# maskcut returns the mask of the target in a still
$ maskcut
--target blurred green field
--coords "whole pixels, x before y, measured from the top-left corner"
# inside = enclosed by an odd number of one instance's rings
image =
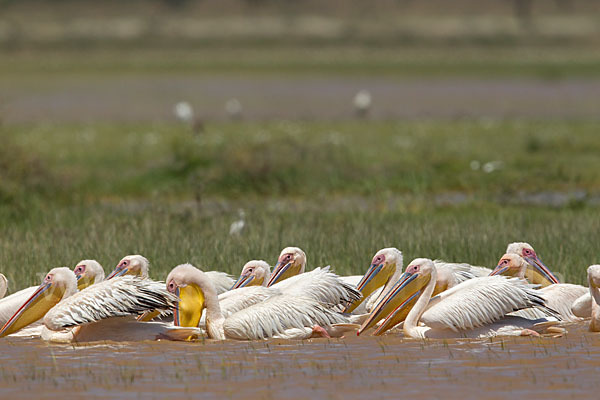
[[[1,187],[0,268],[13,282],[11,290],[39,282],[39,275],[55,266],[72,265],[84,258],[97,258],[109,271],[125,254],[142,253],[152,261],[152,277],[163,279],[175,264],[186,262],[237,274],[246,260],[257,258],[273,263],[282,247],[297,244],[308,252],[309,267],[331,264],[341,274],[362,274],[375,250],[394,245],[405,251],[406,262],[420,255],[493,267],[510,241],[527,241],[533,244],[544,261],[569,281],[583,283],[586,266],[597,261],[598,192],[600,186],[598,121],[512,121],[466,120],[462,121],[301,123],[293,122],[252,123],[248,122],[208,124],[201,134],[179,124],[113,124],[4,126],[1,131],[2,146]],[[229,236],[229,225],[238,218],[238,208],[245,209],[247,229],[241,237]],[[540,193],[563,194],[564,201],[557,203],[543,197],[527,198]]]

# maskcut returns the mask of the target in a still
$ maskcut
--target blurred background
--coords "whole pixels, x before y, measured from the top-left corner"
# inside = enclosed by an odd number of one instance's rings
[[[17,274],[23,262],[40,269],[94,257],[110,266],[127,253],[143,252],[164,269],[187,260],[236,273],[246,259],[275,257],[283,245],[295,244],[314,252],[313,265],[332,263],[342,271],[360,273],[373,252],[387,245],[399,246],[411,256],[425,255],[494,266],[508,240],[529,240],[555,258],[549,263],[574,280],[582,280],[587,255],[595,254],[600,198],[600,2],[592,0],[327,0],[134,0],[130,1],[0,0],[0,267]],[[35,281],[33,273],[12,278],[20,282]],[[230,233],[230,224],[243,221],[241,232]]]

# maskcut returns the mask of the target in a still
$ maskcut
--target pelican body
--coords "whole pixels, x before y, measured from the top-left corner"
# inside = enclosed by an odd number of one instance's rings
[[[468,280],[432,298],[436,286],[437,274],[435,264],[430,259],[415,259],[407,267],[406,271],[391,289],[378,303],[358,332],[359,334],[372,327],[378,320],[387,315],[384,321],[373,334],[380,335],[400,322],[398,316],[404,313],[406,307],[411,308],[403,323],[403,331],[406,336],[414,338],[486,337],[498,335],[531,333],[538,334],[533,329],[546,329],[549,321],[543,320],[533,321],[518,317],[505,317],[507,313],[530,307],[545,307],[544,300],[540,292],[530,288],[526,282],[517,278],[495,277],[481,277]]]
[[[220,340],[228,339],[247,340],[257,340],[271,337],[302,338],[310,337],[314,332],[316,327],[333,327],[337,324],[348,324],[349,320],[345,316],[323,306],[316,300],[306,297],[274,293],[264,300],[226,316],[222,311],[221,302],[212,283],[203,272],[189,264],[176,266],[167,277],[167,290],[181,298],[174,312],[174,324],[178,326],[197,327],[200,322],[203,310],[206,309],[205,320],[206,331],[209,338]],[[241,288],[230,291],[227,295],[246,289],[256,290],[273,289],[256,287]]]

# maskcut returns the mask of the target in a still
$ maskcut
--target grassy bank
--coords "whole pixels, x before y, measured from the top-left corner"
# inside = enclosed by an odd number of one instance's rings
[[[331,264],[339,274],[363,274],[376,250],[388,246],[395,246],[403,250],[406,263],[416,257],[441,258],[493,267],[511,241],[527,241],[532,243],[544,261],[566,281],[584,283],[586,266],[598,262],[597,233],[600,217],[596,209],[561,210],[540,208],[456,207],[403,212],[399,211],[357,210],[339,203],[336,211],[307,207],[291,202],[270,203],[259,201],[245,204],[247,229],[241,237],[230,237],[229,225],[238,218],[235,210],[199,210],[184,204],[133,204],[117,206],[98,205],[36,210],[17,222],[3,223],[0,229],[0,269],[11,281],[11,291],[39,282],[45,272],[56,266],[73,266],[81,259],[94,258],[101,262],[107,271],[112,270],[123,255],[142,253],[151,260],[151,276],[163,280],[171,268],[180,263],[189,262],[206,269],[217,269],[239,275],[242,265],[249,259],[264,259],[273,265],[281,249],[289,245],[298,245],[307,252],[309,268]]]
[[[97,258],[109,271],[124,254],[142,253],[152,261],[152,277],[161,278],[176,264],[189,261],[201,266],[237,273],[247,259],[262,258],[273,264],[282,246],[297,245],[307,250],[310,267],[331,264],[340,274],[362,274],[375,250],[392,245],[403,249],[407,261],[420,256],[494,266],[510,241],[527,241],[533,244],[544,261],[569,281],[583,282],[587,265],[597,263],[598,189],[598,121],[474,121],[443,122],[239,123],[208,124],[203,132],[194,134],[188,127],[176,124],[121,124],[3,126],[2,131],[1,184],[0,269],[12,280],[11,290],[39,282],[39,275],[56,266],[72,265],[82,258]],[[246,210],[247,231],[240,237],[229,237],[229,225],[238,218],[237,208]],[[544,201],[544,194],[566,195],[563,202]],[[540,201],[527,201],[526,193],[533,196]]]
[[[523,193],[555,192],[570,193],[582,190],[596,195],[600,190],[599,162],[600,142],[597,133],[600,123],[593,121],[527,121],[459,120],[460,121],[303,123],[295,122],[208,124],[200,134],[181,124],[116,124],[5,126],[0,131],[3,139],[43,166],[16,177],[21,183],[31,179],[39,185],[49,183],[56,199],[77,200],[149,197],[175,199],[226,197],[230,198],[294,196],[304,197],[346,195],[382,198],[400,196],[421,201],[423,196],[461,193],[482,201],[509,202]],[[10,177],[30,165],[8,163],[4,167]]]

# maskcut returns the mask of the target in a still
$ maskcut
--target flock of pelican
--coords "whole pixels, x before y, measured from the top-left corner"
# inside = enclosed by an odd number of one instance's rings
[[[48,341],[68,343],[93,341],[184,340],[207,338],[218,340],[305,339],[313,337],[340,337],[351,333],[380,335],[392,330],[410,338],[477,338],[501,335],[562,335],[565,331],[564,324],[589,319],[590,331],[600,331],[600,265],[592,265],[587,270],[589,287],[560,282],[539,258],[532,246],[526,243],[511,243],[494,269],[422,258],[415,259],[403,269],[403,253],[395,248],[385,248],[377,252],[363,276],[338,276],[327,267],[306,272],[306,254],[296,246],[283,249],[273,270],[266,261],[252,260],[244,265],[237,280],[222,272],[201,270],[190,264],[177,265],[162,283],[148,278],[149,261],[141,255],[125,256],[106,278],[103,267],[96,260],[83,260],[72,269],[64,267],[49,270],[39,287],[29,287],[5,297],[8,283],[6,277],[0,273],[0,337],[15,336],[39,337]]]

